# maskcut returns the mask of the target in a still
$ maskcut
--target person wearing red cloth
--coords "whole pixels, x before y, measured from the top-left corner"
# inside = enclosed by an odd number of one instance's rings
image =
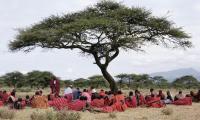
[[[100,92],[99,91],[99,96],[103,96],[102,97],[106,96],[105,92],[102,88]]]
[[[131,92],[130,90],[129,95],[126,99],[125,102],[127,106],[128,107],[132,108],[137,107],[137,101],[135,95],[134,97],[132,90]]]
[[[165,100],[165,96],[162,91],[163,90],[159,90],[159,92],[157,96],[158,97],[162,100]]]
[[[93,107],[100,108],[106,106],[104,104],[104,100],[101,96],[97,95],[96,95],[94,99],[92,100],[90,104],[92,108]]]
[[[3,91],[2,98],[3,103],[6,104],[8,100],[9,96],[10,95],[6,92],[8,91]]]
[[[140,92],[141,91],[135,90],[135,95],[137,103],[137,106],[144,106],[146,103],[146,101],[144,97]]]
[[[60,83],[58,79],[54,76],[50,82],[50,87],[52,95],[53,94],[59,95],[60,91]]]
[[[68,109],[70,110],[79,111],[83,110],[88,107],[87,101],[87,97],[83,96],[81,96],[80,99],[75,101],[68,104]]]
[[[147,107],[160,108],[165,106],[164,102],[161,101],[160,97],[154,96],[153,93],[149,99],[148,99],[147,103]]]
[[[125,103],[125,98],[121,91],[118,91],[116,95],[114,96],[113,100],[113,104],[110,106],[112,106],[114,111],[117,111],[122,112],[126,110],[127,109],[127,105]]]

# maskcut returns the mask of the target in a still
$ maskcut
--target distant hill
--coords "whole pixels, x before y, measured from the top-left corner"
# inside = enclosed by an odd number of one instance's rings
[[[200,80],[200,72],[192,68],[181,68],[183,69],[179,69],[163,72],[159,72],[150,74],[150,76],[154,77],[155,76],[163,76],[163,77],[171,82],[177,78],[187,75],[191,75],[195,77],[196,79]]]

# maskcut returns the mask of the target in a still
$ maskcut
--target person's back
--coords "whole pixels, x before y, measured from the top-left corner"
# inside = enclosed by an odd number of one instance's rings
[[[82,95],[83,96],[87,97],[87,102],[89,102],[90,104],[91,100],[91,95],[86,91],[88,90],[84,89]]]
[[[48,100],[46,96],[40,96],[38,92],[38,94],[36,93],[37,94],[33,97],[32,102],[32,107],[35,108],[45,108],[43,109],[48,108]]]
[[[100,96],[97,94],[95,98],[92,100],[90,105],[93,107],[98,107],[96,108],[104,107],[105,106],[104,101],[104,99]]]

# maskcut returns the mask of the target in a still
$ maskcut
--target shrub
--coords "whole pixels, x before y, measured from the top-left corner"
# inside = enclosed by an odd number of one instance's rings
[[[50,110],[46,110],[48,111],[43,112],[45,111],[38,112],[40,111],[36,111],[32,113],[30,117],[31,117],[31,120],[80,120],[80,113],[76,112],[69,111],[65,110],[54,112],[56,111]]]
[[[4,109],[0,109],[0,118],[5,119],[10,119],[10,120],[14,118],[15,116],[15,112],[6,108],[2,108]]]
[[[166,108],[162,110],[162,113],[165,115],[169,115],[173,114],[173,110],[169,108]]]
[[[46,117],[45,113],[44,112],[34,111],[31,115],[31,117],[30,115],[31,120],[47,120]]]
[[[81,116],[80,117],[80,113],[71,111],[63,110],[62,111],[58,111],[56,116],[57,120],[80,120]]]

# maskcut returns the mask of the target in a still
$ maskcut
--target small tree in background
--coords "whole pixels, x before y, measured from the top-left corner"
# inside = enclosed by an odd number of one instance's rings
[[[14,87],[14,88],[18,87],[22,87],[25,82],[24,79],[25,81],[24,75],[20,72],[16,71],[14,72],[6,73],[5,75],[1,77],[2,79],[3,81],[4,79],[4,83],[10,87]]]
[[[172,86],[176,88],[188,88],[186,89],[195,88],[199,88],[200,87],[200,83],[199,82],[195,77],[188,75],[186,76],[185,76],[178,78],[174,81],[172,82]]]
[[[60,16],[51,16],[38,23],[31,26],[27,28],[19,30],[19,33],[14,40],[10,42],[9,46],[11,51],[22,50],[28,52],[32,50],[37,47],[49,49],[71,49],[69,50],[79,49],[81,53],[92,56],[95,60],[95,64],[99,67],[105,79],[109,82],[110,88],[113,91],[117,91],[117,85],[115,81],[111,75],[107,70],[109,65],[119,54],[121,50],[127,51],[132,50],[137,52],[142,51],[144,46],[152,44],[153,45],[163,45],[166,47],[175,48],[180,47],[184,48],[191,47],[191,43],[186,39],[191,38],[180,27],[176,27],[173,22],[169,21],[164,17],[156,17],[152,15],[151,11],[147,10],[143,8],[134,7],[130,8],[119,3],[110,1],[102,1],[93,6],[81,11]]]

